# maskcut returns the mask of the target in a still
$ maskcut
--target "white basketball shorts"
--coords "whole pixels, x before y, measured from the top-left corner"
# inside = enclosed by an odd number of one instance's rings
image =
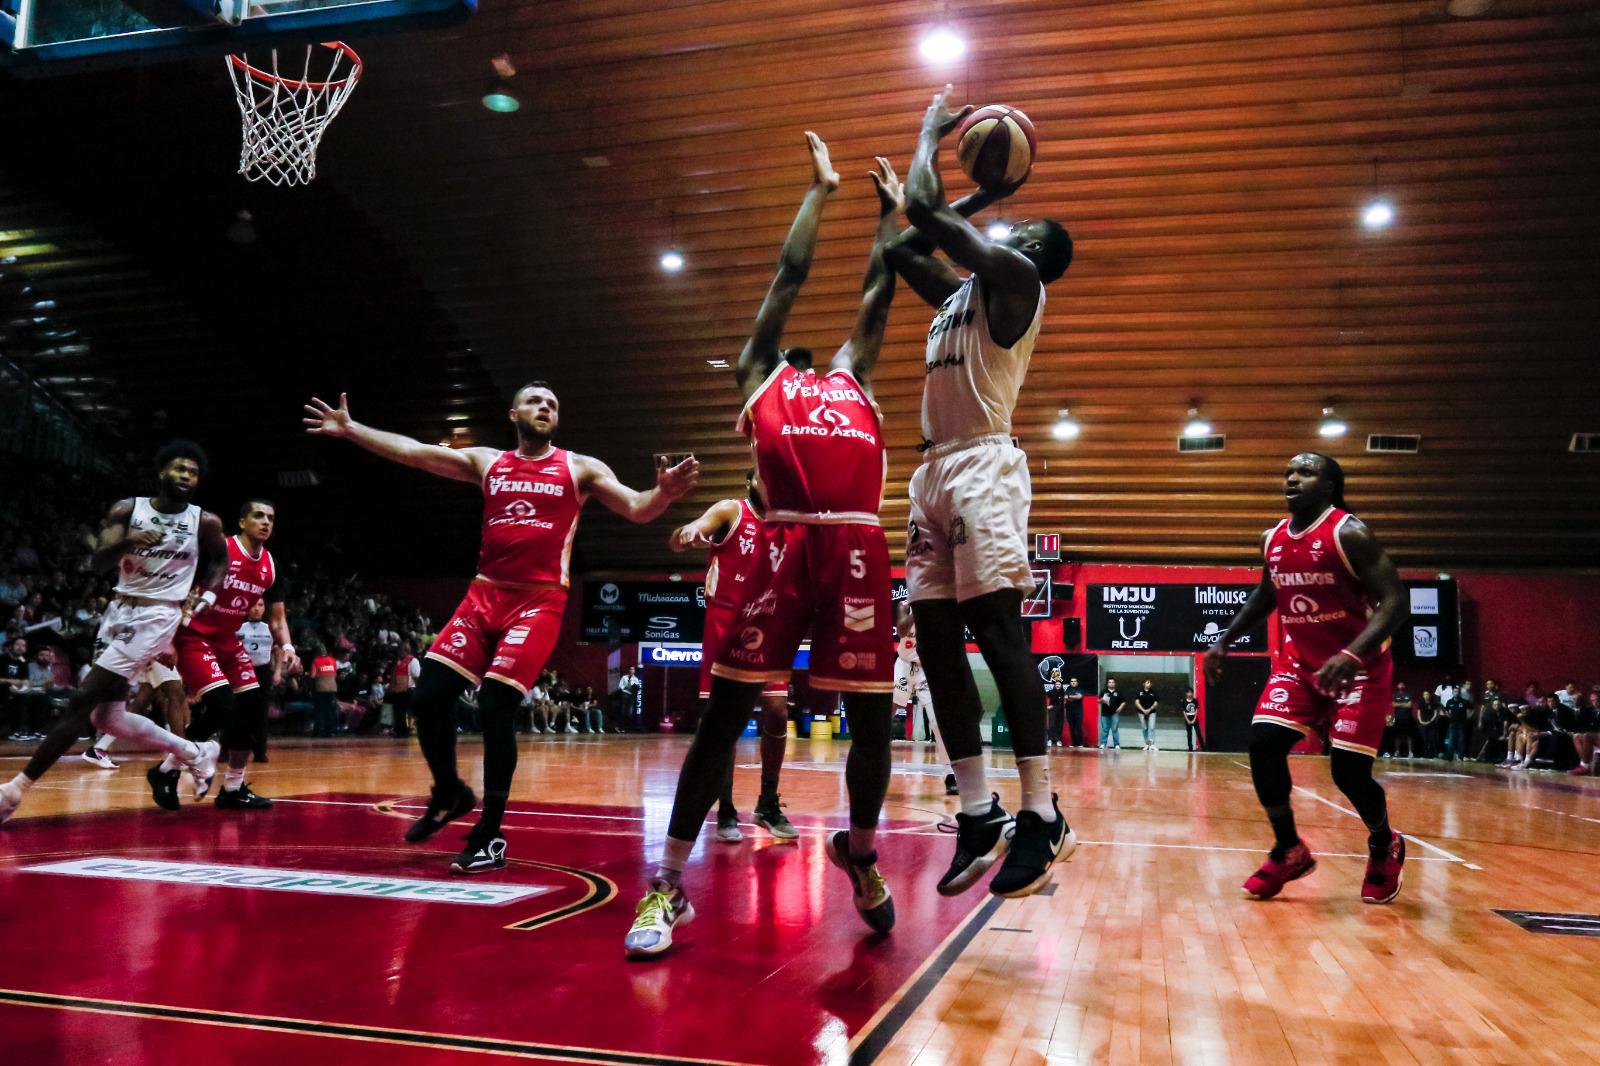
[[[95,665],[124,677],[136,685],[144,680],[158,656],[168,650],[181,620],[181,602],[135,601],[113,598],[107,607],[96,640]]]
[[[1027,531],[1031,500],[1031,481],[1024,452],[1013,445],[1007,435],[998,434],[932,447],[909,482],[910,516],[906,562],[909,600],[942,599],[964,601],[1002,589],[1015,588],[1028,595],[1034,588],[1027,548]]]

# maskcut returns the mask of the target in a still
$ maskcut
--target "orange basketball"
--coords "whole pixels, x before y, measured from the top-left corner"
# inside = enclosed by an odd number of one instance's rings
[[[991,104],[976,109],[962,123],[958,130],[957,156],[963,171],[981,187],[992,188],[1014,185],[1025,179],[1031,168],[1037,147],[1034,125],[1023,112],[1013,107]]]

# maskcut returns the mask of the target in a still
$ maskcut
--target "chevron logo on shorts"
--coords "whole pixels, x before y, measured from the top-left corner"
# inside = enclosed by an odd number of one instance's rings
[[[864,632],[872,630],[875,625],[875,603],[869,602],[859,606],[851,606],[847,603],[844,608],[844,625],[846,629],[855,632]]]

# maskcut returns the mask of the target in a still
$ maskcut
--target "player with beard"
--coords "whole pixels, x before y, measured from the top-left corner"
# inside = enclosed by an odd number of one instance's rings
[[[532,381],[516,391],[508,415],[519,437],[516,449],[505,451],[481,447],[453,449],[370,427],[352,419],[344,394],[335,408],[314,397],[306,407],[305,427],[311,434],[346,439],[382,458],[447,478],[478,484],[484,496],[483,534],[476,576],[457,610],[427,653],[411,707],[419,740],[434,781],[426,811],[404,834],[409,842],[425,841],[451,821],[473,810],[478,799],[458,774],[452,708],[463,691],[476,686],[484,741],[484,802],[481,817],[452,863],[454,872],[471,873],[505,866],[506,842],[500,831],[517,757],[515,727],[520,704],[538,678],[557,639],[569,584],[569,557],[581,509],[591,494],[606,508],[635,523],[650,522],[697,482],[699,465],[693,457],[657,470],[655,488],[640,492],[623,485],[605,462],[556,447],[552,440],[559,424],[559,400],[546,382]]]
[[[1385,791],[1373,778],[1373,766],[1392,705],[1392,662],[1388,640],[1408,616],[1407,594],[1394,565],[1369,528],[1349,511],[1344,498],[1345,474],[1333,458],[1309,451],[1292,457],[1285,472],[1284,492],[1290,515],[1262,536],[1262,579],[1203,662],[1209,681],[1218,682],[1229,645],[1277,609],[1282,637],[1253,719],[1250,755],[1253,782],[1276,838],[1265,864],[1242,885],[1245,895],[1258,900],[1273,898],[1290,882],[1311,873],[1317,862],[1298,835],[1290,801],[1292,785],[1287,755],[1301,739],[1325,728],[1330,732],[1332,778],[1368,827],[1369,858],[1361,890],[1363,903],[1389,903],[1400,891],[1405,855],[1405,838],[1390,828]]]
[[[705,585],[707,604],[702,650],[699,692],[701,701],[710,699],[712,661],[737,618],[737,612],[752,571],[762,560],[762,518],[766,509],[754,467],[746,471],[746,498],[720,500],[694,521],[675,530],[668,543],[673,552],[696,547],[707,547],[709,556]],[[761,762],[761,791],[753,813],[756,824],[781,840],[795,840],[799,835],[782,811],[777,789],[786,747],[788,722],[787,683],[773,680],[762,687],[759,718]],[[733,794],[733,761],[730,757],[718,810],[717,839],[730,844],[743,840]]]
[[[936,312],[926,342],[922,412],[923,462],[911,479],[906,565],[909,599],[917,625],[922,661],[961,798],[955,856],[937,888],[944,895],[966,891],[1003,855],[1005,861],[988,886],[993,894],[1014,898],[1036,893],[1049,882],[1052,864],[1071,855],[1076,843],[1051,790],[1044,691],[1021,612],[1022,596],[1034,588],[1026,540],[1032,488],[1025,454],[1012,443],[1011,419],[1043,319],[1046,286],[1064,274],[1072,259],[1072,242],[1065,228],[1051,220],[1021,220],[1001,239],[989,240],[946,201],[938,164],[938,144],[972,109],[949,110],[950,85],[928,107],[907,181],[906,217],[969,275],[962,279],[951,266],[909,244],[890,249],[889,262]],[[983,709],[964,650],[969,630],[992,673],[1009,723],[1021,788],[1021,807],[1014,822],[988,787],[980,731]]]
[[[270,808],[271,801],[255,794],[243,780],[253,751],[264,744],[267,719],[267,693],[262,689],[255,666],[237,635],[240,627],[258,602],[264,604],[281,668],[292,672],[299,666],[285,614],[284,592],[273,556],[266,548],[275,526],[275,505],[262,497],[247,498],[239,513],[239,533],[227,539],[228,569],[217,605],[180,627],[174,643],[179,672],[189,696],[201,702],[206,712],[205,721],[219,732],[228,757],[223,786],[214,803],[221,808],[250,810]],[[175,800],[178,767],[171,755],[149,774],[154,789],[169,788]]]
[[[118,570],[119,579],[96,638],[96,655],[90,671],[71,698],[63,715],[21,772],[0,787],[0,823],[17,809],[25,794],[91,725],[110,735],[164,750],[192,769],[201,794],[213,777],[219,746],[209,741],[197,745],[126,709],[130,684],[145,679],[156,660],[167,651],[184,615],[196,616],[214,605],[227,566],[222,521],[190,502],[208,461],[203,450],[194,442],[179,440],[166,445],[155,458],[160,483],[156,496],[124,499],[111,508],[102,524],[90,565],[98,571]]]

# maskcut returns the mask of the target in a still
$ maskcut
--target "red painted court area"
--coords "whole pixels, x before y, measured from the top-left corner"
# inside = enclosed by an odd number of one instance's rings
[[[0,938],[7,962],[0,984],[0,1043],[7,1063],[226,1061],[232,1063],[480,1062],[497,1054],[535,1060],[640,1063],[688,1060],[757,1063],[841,1061],[869,1035],[862,1058],[892,1029],[905,988],[986,898],[943,899],[933,889],[950,842],[913,824],[887,825],[879,847],[900,916],[892,936],[873,939],[855,916],[845,880],[822,855],[821,821],[800,821],[802,844],[701,845],[687,880],[699,915],[669,957],[652,963],[627,962],[621,944],[667,811],[551,805],[519,806],[507,818],[511,866],[476,879],[450,878],[445,860],[459,845],[452,829],[419,848],[403,845],[399,833],[422,800],[331,793],[300,797],[248,820],[197,805],[176,816],[150,810],[19,821],[0,834]],[[534,892],[502,900],[491,889]]]

